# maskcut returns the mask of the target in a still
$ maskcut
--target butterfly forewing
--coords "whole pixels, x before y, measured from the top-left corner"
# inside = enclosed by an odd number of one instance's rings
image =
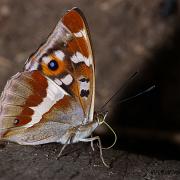
[[[81,107],[82,107],[84,120],[92,121],[93,117],[94,105],[94,90],[95,86],[94,67],[93,57],[91,47],[90,41],[88,33],[88,28],[85,19],[82,14],[78,9],[73,9],[65,14],[53,32],[50,36],[45,44],[40,47],[36,53],[32,55],[26,64],[25,69],[29,71],[34,70],[35,66],[45,75],[51,78],[55,82],[63,88],[68,94],[73,96]],[[54,70],[49,69],[48,64],[53,63],[52,60],[56,60],[58,68]]]
[[[94,107],[94,93],[95,83],[94,68],[94,64],[92,51],[90,41],[90,36],[88,32],[88,29],[86,21],[82,13],[78,10],[73,10],[75,11],[71,11],[65,16],[62,19],[63,24],[73,33],[73,37],[71,41],[68,42],[68,48],[67,48],[70,55],[70,60],[72,64],[74,71],[75,78],[77,83],[77,89],[79,100],[82,106],[84,111],[85,117],[88,121],[92,121],[93,117]]]

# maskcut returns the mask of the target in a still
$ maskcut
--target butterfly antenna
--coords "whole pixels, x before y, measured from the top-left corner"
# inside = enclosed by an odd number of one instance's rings
[[[147,93],[153,90],[153,88],[154,90],[156,86],[154,85],[145,90],[135,95],[121,100],[118,104],[120,104],[133,99],[137,97],[142,95],[143,94]]]
[[[104,148],[103,146],[102,149],[110,149],[111,148],[116,144],[117,140],[117,136],[115,132],[111,126],[107,123],[106,124],[105,119],[106,117],[108,112],[106,112],[106,114],[102,122],[101,123],[101,124],[105,124],[108,128],[114,135],[114,140],[113,144],[108,147]],[[123,102],[131,100],[139,96],[152,90],[155,88],[155,85],[154,85],[149,88],[135,95],[128,98],[122,100],[120,103],[124,103]],[[120,90],[116,91],[119,92],[119,91]],[[111,96],[114,97],[114,96],[115,95]],[[110,99],[112,99],[111,97]],[[108,100],[107,102],[109,102]]]
[[[139,72],[136,72],[131,76],[130,77],[117,91],[104,103],[104,105],[99,109],[103,110],[112,99],[119,94],[120,91],[121,93],[122,89],[123,89],[128,85],[129,81],[133,79],[137,74]]]

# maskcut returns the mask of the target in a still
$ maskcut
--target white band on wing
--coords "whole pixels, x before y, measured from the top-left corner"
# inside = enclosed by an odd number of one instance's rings
[[[49,78],[47,77],[46,76],[48,84],[47,91],[47,95],[39,105],[34,107],[29,107],[34,110],[34,114],[32,116],[32,120],[23,127],[30,127],[37,123],[41,120],[42,116],[50,110],[52,106],[56,104],[59,100],[63,99],[64,95],[69,95],[64,89],[59,86]]]
[[[79,52],[77,52],[71,57],[71,61],[75,63],[83,62],[88,66],[92,65],[92,58],[90,57],[88,58],[83,55]]]

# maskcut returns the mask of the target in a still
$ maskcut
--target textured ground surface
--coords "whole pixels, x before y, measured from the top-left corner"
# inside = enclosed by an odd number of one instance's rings
[[[0,150],[0,156],[1,160],[0,165],[0,179],[13,179],[17,180],[22,179],[61,179],[68,180],[72,179],[76,180],[83,179],[90,180],[94,179],[101,180],[107,179],[118,180],[124,179],[131,180],[148,180],[152,179],[167,180],[178,180],[180,175],[180,162],[172,160],[165,160],[167,161],[158,160],[155,158],[151,158],[146,156],[129,153],[125,151],[114,150],[110,150],[104,151],[104,157],[106,161],[110,163],[111,167],[109,169],[103,166],[99,158],[99,153],[97,150],[93,153],[89,145],[80,144],[69,146],[66,150],[67,154],[66,154],[58,160],[56,158],[58,153],[61,146],[54,144],[32,147],[22,146],[10,144],[4,148]]]
[[[100,161],[98,147],[94,153],[88,144],[81,144],[70,145],[65,151],[66,154],[60,159],[56,160],[57,155],[62,145],[51,144],[33,147],[10,144],[0,146],[0,179],[74,179],[115,179],[139,180],[143,179],[148,180],[154,179],[163,180],[171,180],[180,179],[180,150],[179,152],[180,136],[179,132],[180,126],[180,117],[179,110],[180,98],[179,94],[180,90],[180,73],[179,69],[180,65],[180,58],[179,51],[180,47],[179,28],[180,13],[178,0],[153,0],[149,1],[139,0],[68,0],[64,1],[56,0],[32,0],[28,1],[14,0],[0,0],[0,90],[2,90],[8,78],[12,75],[21,70],[25,61],[28,57],[45,39],[65,11],[75,6],[79,7],[84,12],[89,24],[92,38],[94,52],[96,59],[96,106],[98,107],[124,83],[133,72],[140,71],[139,76],[132,81],[121,93],[116,101],[119,102],[121,98],[138,93],[140,91],[147,88],[153,84],[158,85],[155,91],[136,100],[119,105],[115,103],[109,107],[110,112],[109,119],[117,133],[119,138],[118,145],[113,149],[104,151],[104,157],[111,165],[110,169],[105,168]],[[105,134],[105,129],[99,129],[98,133]],[[108,140],[104,141],[108,144]]]

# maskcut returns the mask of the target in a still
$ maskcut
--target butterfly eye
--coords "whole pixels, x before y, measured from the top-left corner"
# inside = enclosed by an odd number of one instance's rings
[[[56,60],[51,60],[48,64],[48,68],[52,70],[53,71],[57,70],[58,68],[58,62],[57,64]]]

